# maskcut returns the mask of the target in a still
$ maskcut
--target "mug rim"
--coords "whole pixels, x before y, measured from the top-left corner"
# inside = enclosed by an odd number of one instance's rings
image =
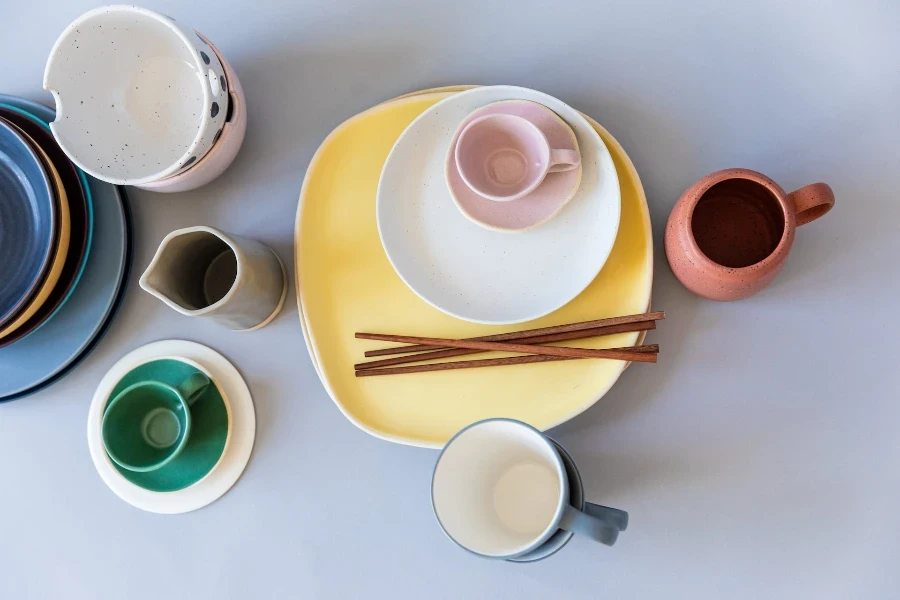
[[[520,199],[537,189],[543,182],[549,172],[550,166],[550,156],[553,149],[546,135],[536,124],[524,117],[509,113],[496,113],[494,114],[486,114],[476,118],[461,128],[457,136],[455,145],[453,149],[455,162],[457,171],[465,184],[476,193],[487,199],[499,202],[505,202]],[[539,135],[543,141],[546,157],[545,165],[540,176],[531,184],[524,189],[508,196],[502,196],[486,193],[472,185],[460,166],[459,153],[460,144],[467,132],[475,125],[486,121],[498,119],[510,119],[523,122]]]
[[[795,217],[792,209],[787,203],[787,194],[777,183],[762,173],[748,169],[736,168],[718,170],[707,175],[696,183],[706,180],[706,189],[701,193],[694,195],[687,204],[688,216],[687,228],[689,233],[687,239],[691,249],[704,264],[704,266],[710,268],[723,275],[737,275],[741,276],[752,271],[767,268],[776,264],[784,259],[783,252],[790,241],[796,226],[792,221]],[[773,195],[781,210],[784,220],[784,226],[781,238],[775,248],[762,260],[743,267],[728,267],[711,259],[699,246],[693,232],[693,220],[695,210],[700,201],[713,186],[724,181],[737,179],[746,180],[761,186]]]
[[[494,560],[505,560],[522,556],[531,552],[543,545],[558,529],[566,508],[570,505],[569,500],[569,482],[564,463],[552,441],[546,436],[534,427],[520,420],[504,417],[491,417],[474,422],[455,433],[447,442],[441,450],[433,468],[431,486],[431,500],[433,513],[442,531],[454,544],[473,555]],[[470,429],[490,422],[508,422],[525,428],[538,435],[542,442],[550,448],[561,482],[560,498],[554,517],[543,533],[526,548],[513,553],[501,555],[491,555],[478,552],[460,543],[448,532],[441,520],[435,505],[434,485],[438,466],[445,452],[458,437]]]
[[[121,467],[134,472],[149,472],[161,468],[170,462],[181,453],[188,441],[192,423],[190,407],[186,400],[177,388],[164,382],[153,380],[146,380],[137,382],[125,388],[106,404],[101,422],[101,439],[107,455],[111,460]],[[106,439],[106,425],[109,412],[117,402],[121,401],[127,394],[135,389],[150,385],[166,388],[178,398],[185,412],[185,425],[184,432],[178,444],[166,458],[151,465],[142,467],[138,467],[126,463],[119,458],[115,457],[114,453],[109,450]]]

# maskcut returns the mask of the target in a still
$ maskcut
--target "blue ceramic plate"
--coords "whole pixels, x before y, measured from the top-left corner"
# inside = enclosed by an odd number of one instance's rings
[[[92,214],[88,198],[79,178],[77,169],[56,143],[49,128],[42,122],[18,109],[0,103],[0,117],[30,138],[30,142],[44,151],[59,175],[63,186],[67,194],[70,225],[70,233],[68,251],[58,281],[36,313],[17,329],[0,339],[0,348],[13,344],[34,332],[55,314],[72,292],[85,263],[92,226]]]
[[[32,295],[47,268],[55,246],[57,211],[51,183],[38,156],[25,139],[12,127],[0,119],[0,326],[9,321]]]
[[[131,263],[132,244],[131,223],[125,196],[121,188],[88,177],[88,184],[93,198],[94,228],[88,260],[80,281],[65,304],[51,320],[26,338],[0,350],[0,402],[24,397],[54,383],[67,374],[93,349],[108,327],[121,301]],[[25,110],[47,123],[55,119],[54,111],[45,106],[15,97],[0,95],[0,102]]]
[[[12,110],[15,114],[6,118],[15,125],[20,126],[27,133],[44,149],[60,173],[69,198],[70,217],[72,224],[69,253],[61,280],[72,282],[58,291],[54,290],[55,297],[51,312],[32,330],[41,326],[57,312],[69,298],[80,280],[87,262],[93,231],[93,201],[87,177],[84,172],[71,162],[56,143],[49,126],[44,121],[28,112],[14,106],[0,102],[0,113]],[[16,116],[20,117],[16,121],[12,120]],[[26,129],[30,124],[33,129]],[[40,130],[34,131],[34,126]]]

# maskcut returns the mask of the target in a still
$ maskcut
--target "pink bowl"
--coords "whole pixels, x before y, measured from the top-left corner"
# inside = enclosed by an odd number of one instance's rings
[[[244,92],[234,70],[217,48],[198,32],[213,50],[221,63],[224,71],[231,103],[231,115],[223,127],[221,135],[208,152],[192,167],[174,176],[135,187],[145,190],[164,193],[184,192],[198,188],[211,182],[225,171],[231,164],[237,155],[245,136],[247,120]]]

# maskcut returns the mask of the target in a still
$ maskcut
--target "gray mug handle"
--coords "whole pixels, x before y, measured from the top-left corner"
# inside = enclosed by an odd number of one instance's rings
[[[589,515],[603,519],[615,525],[620,532],[627,529],[629,515],[626,511],[588,502],[584,502],[584,506],[582,510]]]
[[[591,504],[585,502],[585,510],[581,511],[571,506],[566,506],[560,524],[562,529],[586,536],[611,547],[616,541],[620,531],[625,529],[619,525],[627,526],[627,512]],[[611,513],[605,511],[616,511]]]

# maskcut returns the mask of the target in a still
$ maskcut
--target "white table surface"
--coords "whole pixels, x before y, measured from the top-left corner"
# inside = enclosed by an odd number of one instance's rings
[[[792,599],[897,598],[900,591],[900,375],[895,301],[900,291],[900,145],[900,6],[895,2],[798,2],[537,1],[267,0],[182,2],[147,0],[146,4],[208,34],[233,64],[248,94],[249,129],[242,153],[227,174],[201,190],[172,196],[131,191],[136,231],[135,262],[123,308],[99,348],[63,381],[32,397],[0,406],[0,598],[505,598]],[[380,101],[411,90],[460,83],[514,83],[552,93],[598,119],[623,143],[644,181],[653,220],[657,264],[653,302],[669,316],[648,339],[662,346],[660,364],[630,368],[610,393],[585,414],[551,432],[580,464],[589,499],[629,510],[632,524],[613,549],[577,539],[550,560],[526,566],[477,559],[445,540],[431,513],[428,481],[437,452],[384,443],[356,429],[334,406],[316,377],[301,335],[293,286],[281,316],[260,332],[240,335],[178,315],[138,288],[137,280],[166,232],[201,223],[263,240],[292,266],[292,236],[298,195],[307,164],[320,142],[339,122]],[[113,496],[93,469],[85,438],[85,423],[93,388],[116,359],[137,346],[166,337],[204,342],[229,357],[246,377],[254,396],[259,423],[254,455],[241,481],[217,503],[194,513],[166,517],[139,511]],[[829,216],[799,231],[790,260],[776,283],[756,297],[731,305],[697,299],[678,284],[666,265],[661,236],[668,212],[682,191],[708,171],[736,166],[761,170],[789,190],[821,179],[833,185],[838,201]],[[46,56],[64,26],[95,3],[85,0],[6,3],[0,22],[0,91],[47,101],[41,85]]]

